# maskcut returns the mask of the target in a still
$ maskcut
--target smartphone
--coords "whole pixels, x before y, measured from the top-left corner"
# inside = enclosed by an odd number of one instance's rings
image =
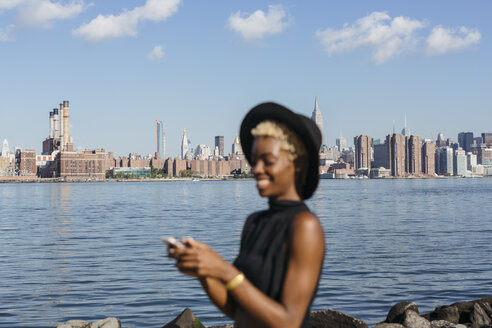
[[[168,247],[185,248],[185,245],[183,244],[175,238],[171,236],[165,236],[161,237],[162,242],[168,245]]]

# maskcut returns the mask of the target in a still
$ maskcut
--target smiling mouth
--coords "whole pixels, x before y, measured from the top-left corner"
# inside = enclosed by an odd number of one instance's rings
[[[257,183],[256,184],[258,189],[263,189],[267,187],[270,183],[270,180],[265,178],[261,178],[263,179],[257,179]]]

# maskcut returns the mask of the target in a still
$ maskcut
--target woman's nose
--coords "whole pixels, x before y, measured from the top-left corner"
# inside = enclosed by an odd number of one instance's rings
[[[264,168],[261,160],[258,160],[254,165],[252,171],[254,175],[256,175],[262,173]]]

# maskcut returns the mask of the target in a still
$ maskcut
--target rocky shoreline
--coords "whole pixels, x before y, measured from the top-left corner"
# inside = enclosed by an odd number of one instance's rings
[[[455,303],[438,307],[432,312],[425,314],[420,314],[417,305],[413,302],[401,302],[394,305],[390,310],[385,320],[375,325],[373,328],[486,328],[492,328],[492,297],[488,297],[481,299]],[[309,323],[312,328],[368,328],[368,325],[363,321],[332,309],[328,309],[323,311],[315,311],[310,313]],[[71,320],[57,325],[56,328],[118,328],[122,327],[120,320],[116,318],[107,318],[91,323],[79,320]],[[206,328],[188,307],[182,313],[169,323],[165,324],[162,328]],[[217,326],[211,326],[207,328],[234,328],[232,324]]]

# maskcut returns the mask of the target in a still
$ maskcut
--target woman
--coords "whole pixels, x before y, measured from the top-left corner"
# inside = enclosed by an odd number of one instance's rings
[[[247,219],[242,232],[240,252],[233,265],[227,262],[208,246],[190,238],[182,240],[186,248],[169,248],[169,256],[177,260],[176,265],[181,272],[197,278],[213,303],[224,313],[235,320],[235,328],[246,327],[307,327],[309,308],[315,295],[321,271],[325,248],[323,231],[319,221],[302,201],[312,195],[318,184],[318,153],[321,142],[321,134],[315,123],[306,117],[295,113],[280,105],[273,103],[263,103],[253,108],[246,116],[241,125],[240,135],[243,151],[252,168],[259,194],[269,199],[269,209],[251,214]]]

